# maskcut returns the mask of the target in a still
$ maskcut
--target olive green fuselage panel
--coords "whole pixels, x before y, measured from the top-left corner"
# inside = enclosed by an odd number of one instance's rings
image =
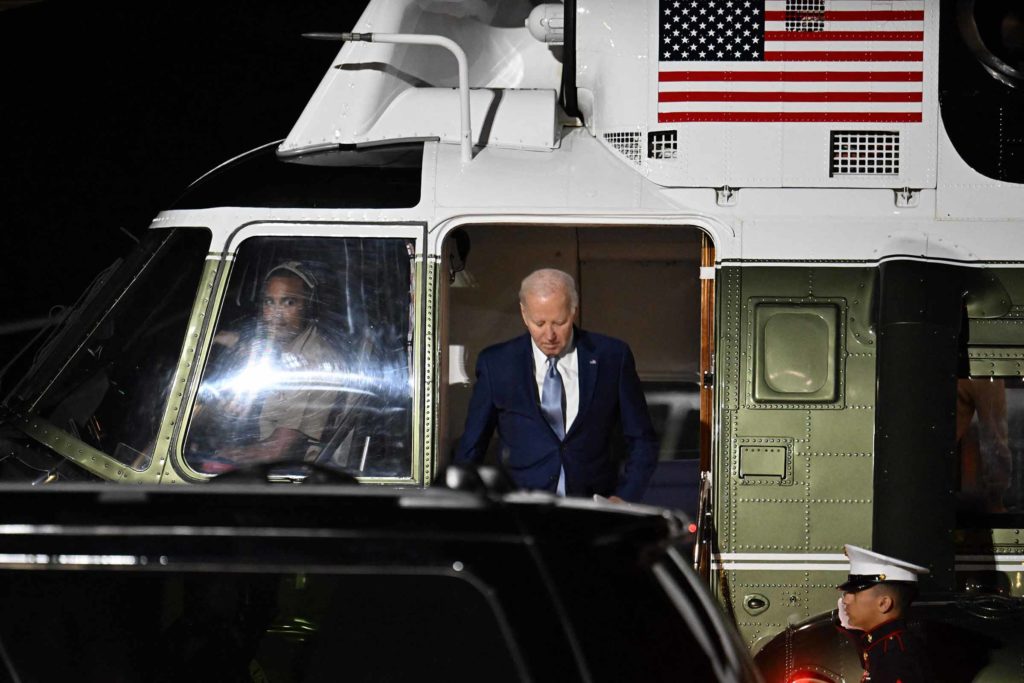
[[[875,389],[875,338],[869,321],[877,270],[870,268],[725,267],[721,269],[716,384],[720,429],[714,466],[716,548],[714,584],[749,642],[777,632],[788,623],[834,607],[839,573],[812,562],[814,555],[837,555],[845,542],[869,546],[872,524],[872,455]]]

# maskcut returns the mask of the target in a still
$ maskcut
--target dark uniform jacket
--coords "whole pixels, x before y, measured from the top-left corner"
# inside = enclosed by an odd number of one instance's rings
[[[867,632],[852,630],[847,631],[858,647],[864,672],[861,683],[922,683],[931,680],[924,672],[922,649],[915,637],[908,632],[905,620],[896,619],[880,625]]]

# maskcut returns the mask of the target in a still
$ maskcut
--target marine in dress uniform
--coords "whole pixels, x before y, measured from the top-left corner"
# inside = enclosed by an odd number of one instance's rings
[[[850,560],[850,573],[846,582],[837,587],[843,594],[839,601],[840,626],[857,646],[864,671],[861,679],[862,683],[918,683],[933,680],[926,672],[923,649],[915,637],[908,631],[904,615],[916,593],[918,575],[929,572],[926,568],[855,546],[845,545],[845,551]]]

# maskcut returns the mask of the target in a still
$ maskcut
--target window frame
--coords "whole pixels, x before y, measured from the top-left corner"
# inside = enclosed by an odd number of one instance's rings
[[[38,415],[14,413],[14,425],[26,435],[103,481],[119,483],[159,483],[163,480],[167,462],[162,445],[168,439],[167,426],[177,412],[180,395],[176,396],[174,387],[178,385],[178,377],[191,354],[189,343],[197,324],[203,316],[202,294],[216,271],[207,258],[199,274],[199,279],[180,348],[173,357],[176,361],[176,368],[159,416],[158,427],[151,456],[144,467],[136,469],[118,460],[112,455],[81,441],[66,431]],[[68,336],[79,328],[71,327],[60,331],[56,344],[63,344],[65,339],[75,340],[73,351],[64,358],[60,349],[51,350],[46,362],[59,361],[60,367],[48,381],[47,387],[37,393],[29,405],[32,412],[51,385],[88,341],[93,331],[116,309],[125,293],[133,287],[140,273],[130,269],[131,279],[122,286],[116,300],[104,304],[102,300],[87,302],[83,313],[97,316],[87,324],[88,332],[80,339]],[[206,231],[208,240],[214,240],[210,227],[198,225],[193,227],[177,227],[164,229],[168,232],[184,230]],[[126,268],[132,265],[134,257],[129,257],[119,267]],[[154,251],[146,256],[146,269],[156,255]],[[174,236],[169,234],[158,249],[162,248]]]
[[[603,230],[654,229],[693,231],[700,236],[698,252],[700,270],[697,276],[699,304],[699,329],[694,331],[698,336],[700,434],[698,438],[698,466],[701,473],[710,469],[717,438],[713,427],[717,412],[713,382],[714,374],[717,271],[716,266],[716,230],[705,221],[693,216],[649,216],[637,217],[522,215],[467,215],[446,222],[431,230],[430,245],[434,291],[437,301],[431,327],[432,339],[429,347],[436,356],[431,363],[434,375],[430,388],[438,403],[434,416],[437,426],[429,436],[440,467],[447,464],[450,453],[441,447],[445,443],[450,451],[457,442],[458,434],[448,434],[449,409],[448,382],[449,364],[449,335],[452,314],[448,278],[447,249],[454,231],[470,228],[506,229],[513,226]],[[474,368],[466,367],[467,372],[472,373]]]
[[[184,446],[195,407],[196,399],[220,317],[239,247],[248,239],[262,237],[324,238],[328,239],[363,238],[412,240],[415,246],[412,261],[414,290],[412,328],[413,346],[411,373],[412,422],[410,426],[411,452],[410,477],[356,477],[361,483],[420,486],[430,481],[429,453],[423,446],[429,440],[425,432],[426,424],[424,417],[432,407],[430,393],[424,390],[424,377],[427,372],[425,334],[428,313],[426,295],[428,270],[425,266],[426,223],[412,221],[387,223],[332,221],[298,221],[276,220],[247,222],[228,234],[219,253],[211,253],[209,259],[217,264],[217,272],[209,286],[208,300],[202,315],[204,322],[202,329],[195,332],[196,347],[188,355],[188,376],[175,379],[185,386],[181,399],[181,419],[175,421],[163,481],[170,483],[209,481],[213,476],[194,470],[184,459]]]

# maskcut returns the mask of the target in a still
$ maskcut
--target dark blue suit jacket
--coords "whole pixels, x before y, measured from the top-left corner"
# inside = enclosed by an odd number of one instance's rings
[[[483,350],[477,360],[476,377],[465,428],[455,453],[456,464],[479,463],[484,457],[495,426],[502,440],[501,463],[520,488],[554,491],[564,464],[567,496],[617,495],[628,501],[640,501],[657,462],[658,446],[636,371],[633,355],[627,344],[617,339],[574,329],[579,370],[579,412],[562,443],[541,414],[534,370],[533,351],[529,333]],[[615,462],[611,461],[609,443],[614,426],[620,425],[628,446],[628,457],[621,479]]]

